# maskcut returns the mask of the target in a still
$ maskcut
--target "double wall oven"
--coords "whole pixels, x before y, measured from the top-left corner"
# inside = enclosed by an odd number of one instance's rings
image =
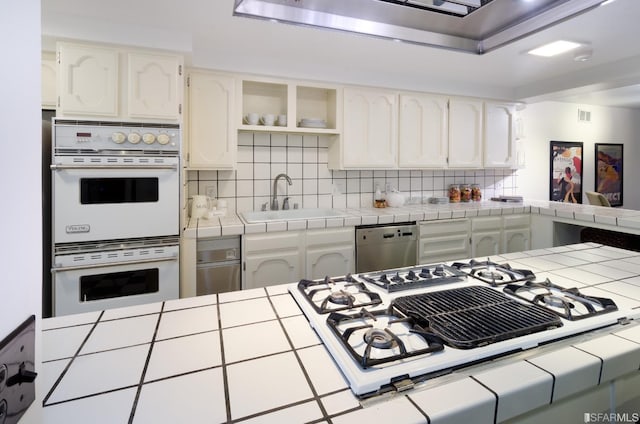
[[[55,118],[53,127],[52,178],[52,315],[61,315],[98,310],[177,298],[179,293],[179,206],[181,132],[179,125],[100,121],[83,121]]]

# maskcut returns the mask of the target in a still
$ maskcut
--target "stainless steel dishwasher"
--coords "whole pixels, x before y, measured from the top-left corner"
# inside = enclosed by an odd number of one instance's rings
[[[233,291],[241,289],[240,242],[240,238],[236,236],[197,240],[196,267],[196,296]]]
[[[415,265],[417,258],[417,226],[414,222],[401,224],[366,226],[356,227],[356,272],[364,272],[395,268]]]

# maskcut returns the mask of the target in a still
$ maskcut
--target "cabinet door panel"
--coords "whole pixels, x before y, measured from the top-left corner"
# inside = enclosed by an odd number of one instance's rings
[[[492,256],[501,253],[500,243],[501,243],[501,231],[490,231],[488,232],[474,232],[471,237],[471,256],[475,258]]]
[[[128,58],[128,112],[131,117],[162,119],[178,119],[180,114],[181,92],[182,88],[181,79],[181,72],[182,62],[179,56],[171,56],[129,53]]]
[[[348,246],[342,248],[330,247],[319,249],[308,249],[306,256],[306,267],[305,278],[318,279],[323,278],[327,276],[331,277],[344,275],[355,272],[354,251],[353,246]]]
[[[449,167],[462,168],[478,168],[482,166],[483,105],[481,101],[462,99],[450,99],[449,106],[449,148],[448,163]]]
[[[460,234],[458,235],[437,236],[424,238],[419,239],[419,263],[423,264],[462,259],[469,257],[469,243],[468,234]]]
[[[530,230],[527,226],[527,228],[513,229],[505,229],[503,233],[503,244],[504,252],[507,253],[519,252],[523,251],[530,250]]]
[[[43,109],[51,109],[55,108],[57,104],[56,81],[56,77],[57,73],[56,68],[56,62],[51,53],[51,57],[43,58],[41,66],[41,104]]]
[[[278,284],[297,282],[301,278],[300,259],[299,251],[281,251],[276,254],[250,255],[245,258],[245,267],[244,271],[245,275],[243,289],[248,289],[268,286]]]
[[[446,167],[448,151],[448,98],[439,96],[421,95],[400,95],[399,133],[399,166],[412,168]]]
[[[509,167],[514,166],[515,156],[514,119],[515,108],[511,105],[505,104],[485,103],[485,114],[484,155],[484,167]]]
[[[71,114],[90,115],[117,116],[118,112],[118,54],[117,50],[90,46],[66,45],[62,44],[59,48],[59,69],[58,82],[60,101],[58,114],[62,116]]]
[[[397,127],[397,102],[395,93],[377,90],[366,90],[344,89],[344,105],[343,158],[345,167],[394,167],[396,163]]]
[[[234,111],[235,81],[232,77],[203,73],[192,73],[189,78],[187,120],[189,143],[189,168],[206,169],[230,169],[235,167],[237,147],[237,132],[232,124],[232,118]]]

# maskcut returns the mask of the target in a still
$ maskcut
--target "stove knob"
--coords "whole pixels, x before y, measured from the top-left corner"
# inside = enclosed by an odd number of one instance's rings
[[[136,132],[133,132],[128,134],[127,139],[131,144],[137,144],[140,142],[141,138],[140,134]]]
[[[162,133],[158,135],[157,138],[159,144],[164,145],[168,144],[170,140],[170,136],[169,135],[165,133]]]
[[[422,269],[419,275],[423,278],[432,278],[432,275],[429,268],[422,268]]]
[[[144,135],[143,133],[142,139],[145,144],[152,144],[156,140],[156,136],[154,134],[150,133],[145,133]]]
[[[119,144],[123,143],[126,139],[126,137],[124,133],[120,132],[115,132],[111,134],[111,139],[114,143]]]
[[[444,276],[445,274],[444,268],[442,265],[438,265],[435,267],[434,274],[435,275],[440,276]]]

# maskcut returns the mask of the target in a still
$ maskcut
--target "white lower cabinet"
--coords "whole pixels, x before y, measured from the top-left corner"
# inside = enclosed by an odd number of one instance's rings
[[[308,230],[306,234],[306,270],[304,278],[315,279],[344,275],[355,272],[355,242],[354,229],[350,227],[333,230]]]
[[[531,249],[531,239],[530,241],[531,232],[530,215],[526,214],[514,215],[504,216],[503,221],[502,248],[503,253],[510,253],[523,251]]]
[[[243,274],[243,289],[248,289],[286,283],[296,282],[303,278],[323,278],[327,276],[343,275],[355,271],[354,248],[355,239],[353,226],[347,228],[253,234],[245,235],[242,242]]]
[[[450,220],[424,221],[419,223],[418,263],[425,264],[464,259],[469,257],[469,240],[470,226],[469,219],[454,219]]]
[[[502,225],[503,227],[502,217],[480,217],[471,219],[471,257],[476,258],[488,257],[502,252]]]

